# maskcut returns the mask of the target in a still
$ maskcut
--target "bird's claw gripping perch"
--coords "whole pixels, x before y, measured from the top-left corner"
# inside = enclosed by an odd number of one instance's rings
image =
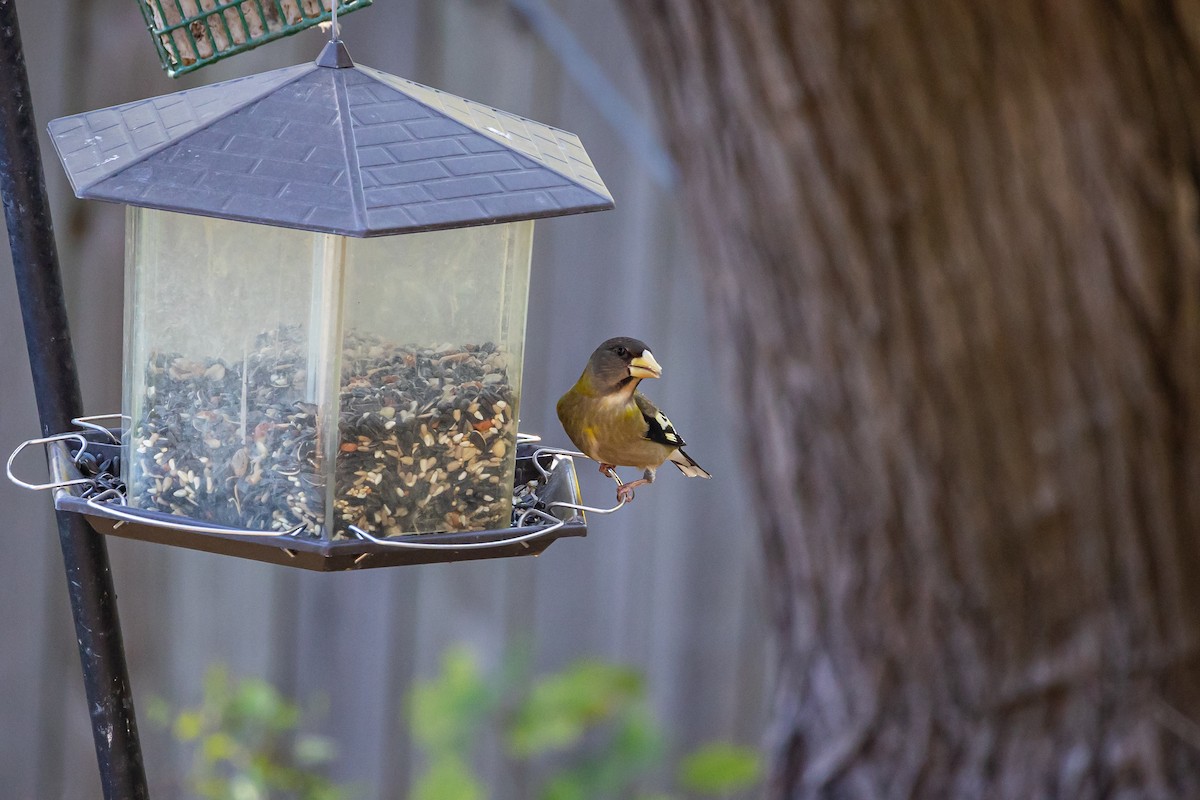
[[[651,481],[644,479],[640,479],[627,483],[623,483],[618,487],[617,494],[617,498],[618,502],[631,502],[634,498],[634,489],[643,485],[648,485]]]
[[[643,481],[637,481],[631,484],[623,483],[617,474],[615,465],[607,463],[599,462],[599,472],[603,475],[616,481],[618,485],[617,496],[618,503],[632,501],[634,495],[631,487],[645,482]]]

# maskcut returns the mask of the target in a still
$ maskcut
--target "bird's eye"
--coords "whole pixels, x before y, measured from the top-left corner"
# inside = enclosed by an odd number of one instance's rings
[[[615,352],[618,356],[623,358],[629,356],[629,351],[623,346],[616,346]]]

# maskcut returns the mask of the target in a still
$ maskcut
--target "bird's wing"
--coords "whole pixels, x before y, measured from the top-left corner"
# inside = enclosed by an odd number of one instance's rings
[[[634,399],[646,422],[648,428],[643,438],[665,445],[678,448],[683,446],[687,443],[679,436],[669,418],[655,407],[653,403],[640,393],[635,393]]]

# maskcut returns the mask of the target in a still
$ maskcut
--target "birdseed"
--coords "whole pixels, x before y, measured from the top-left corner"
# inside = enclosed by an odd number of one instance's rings
[[[176,353],[156,353],[146,366],[143,411],[133,425],[130,499],[136,506],[247,529],[284,530],[303,524],[312,536],[325,536],[327,516],[332,516],[334,538],[344,538],[351,523],[379,536],[438,531],[465,531],[504,527],[509,524],[516,432],[516,395],[509,381],[506,357],[491,343],[431,347],[399,346],[372,335],[346,334],[338,404],[338,442],[334,452],[332,515],[326,514],[328,471],[323,465],[320,408],[304,399],[307,389],[307,340],[296,326],[260,335],[251,350],[239,362],[214,358],[195,360]]]

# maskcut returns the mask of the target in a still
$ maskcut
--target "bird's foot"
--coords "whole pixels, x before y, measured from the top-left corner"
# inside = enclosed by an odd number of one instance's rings
[[[603,475],[610,478],[615,477],[615,465],[601,462],[599,464],[599,472]]]
[[[648,485],[651,481],[644,479],[640,479],[631,482],[622,484],[617,491],[617,498],[618,502],[631,502],[634,498],[634,489],[643,485]]]

